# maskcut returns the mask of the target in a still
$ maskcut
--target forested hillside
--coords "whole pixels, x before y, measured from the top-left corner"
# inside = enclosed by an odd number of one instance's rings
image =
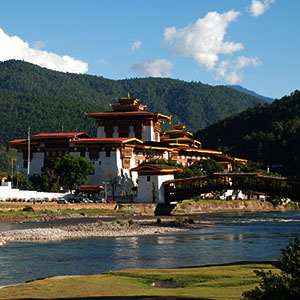
[[[26,137],[27,126],[31,125],[32,133],[60,131],[63,126],[63,131],[85,131],[95,136],[96,127],[94,121],[85,119],[84,113],[110,110],[109,104],[114,102],[116,98],[126,96],[129,91],[131,96],[141,99],[143,104],[147,105],[149,110],[155,111],[172,116],[173,124],[179,122],[187,125],[188,130],[193,131],[203,128],[215,122],[263,102],[256,98],[239,92],[224,86],[215,87],[196,82],[190,83],[178,80],[162,78],[152,78],[117,80],[111,80],[96,76],[72,74],[53,71],[21,61],[12,60],[0,63],[0,102],[1,106],[0,115],[0,145],[5,145],[9,140]]]
[[[255,97],[265,101],[269,103],[271,103],[275,100],[273,98],[267,97],[260,95],[253,91],[247,89],[239,85],[228,85],[228,87],[229,87],[236,90],[241,92],[245,94],[251,95]]]
[[[254,108],[249,109],[235,116],[230,117],[196,133],[195,137],[204,143],[205,147],[210,147],[214,149],[219,149],[229,154],[234,155],[263,163],[265,168],[269,164],[272,170],[289,176],[293,176],[300,179],[300,153],[299,149],[300,143],[300,91],[295,90],[290,96],[286,96],[269,104],[260,105]]]

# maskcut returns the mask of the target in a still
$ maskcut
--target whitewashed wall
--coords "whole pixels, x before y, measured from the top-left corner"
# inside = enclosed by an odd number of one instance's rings
[[[98,126],[97,129],[97,138],[106,138],[106,134],[104,130],[104,126]]]
[[[16,198],[20,199],[21,198],[27,199],[34,198],[50,198],[48,199],[61,197],[65,195],[65,193],[56,193],[40,192],[27,190],[23,190],[12,188],[11,183],[12,182],[4,182],[2,186],[0,186],[0,199],[4,200],[8,198]]]
[[[155,137],[154,130],[153,126],[144,126],[143,124],[142,140],[143,141],[155,141]]]
[[[165,199],[164,188],[162,183],[165,181],[174,179],[173,175],[139,175],[138,188],[137,192],[137,196],[134,200],[135,203],[153,203],[152,197],[152,193],[153,187],[152,182],[154,182],[156,189],[157,194],[156,195],[155,203],[165,203]],[[148,176],[150,176],[150,181],[146,180]]]

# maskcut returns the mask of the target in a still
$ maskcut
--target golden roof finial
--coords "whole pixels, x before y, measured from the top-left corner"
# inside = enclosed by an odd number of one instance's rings
[[[128,91],[128,99],[130,99],[130,93]]]

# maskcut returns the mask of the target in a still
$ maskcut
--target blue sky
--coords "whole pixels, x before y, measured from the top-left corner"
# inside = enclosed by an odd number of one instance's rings
[[[168,77],[188,81],[198,81],[212,85],[239,84],[262,95],[279,99],[299,88],[300,52],[299,42],[300,20],[299,16],[300,0],[148,0],[8,0],[0,0],[0,61],[11,59],[21,59],[58,71],[90,74],[112,79],[119,79],[141,77]],[[143,95],[133,95],[141,99]]]

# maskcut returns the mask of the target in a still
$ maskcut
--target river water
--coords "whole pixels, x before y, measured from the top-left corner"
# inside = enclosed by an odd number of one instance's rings
[[[25,282],[32,279],[58,275],[69,275],[96,274],[108,271],[129,268],[155,268],[195,266],[242,261],[260,261],[276,259],[280,257],[280,250],[293,241],[296,237],[300,238],[300,211],[292,211],[292,212],[228,214],[224,215],[216,214],[193,216],[193,218],[216,222],[216,226],[179,233],[158,236],[109,238],[98,238],[57,242],[18,242],[9,243],[0,248],[0,286]],[[34,223],[27,224],[0,224],[0,230],[10,230],[18,228],[26,228],[35,227]]]

